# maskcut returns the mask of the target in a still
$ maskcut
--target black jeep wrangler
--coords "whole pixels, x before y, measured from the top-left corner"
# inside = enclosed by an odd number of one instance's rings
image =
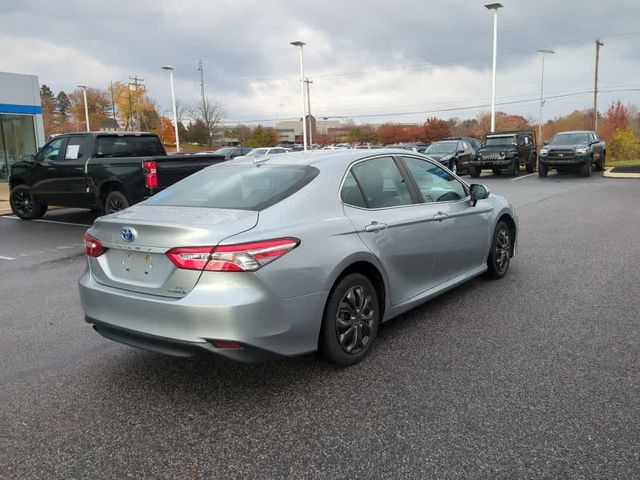
[[[521,165],[525,167],[527,173],[534,173],[536,166],[537,154],[535,144],[535,139],[533,131],[517,131],[493,132],[484,136],[482,145],[474,161],[469,162],[469,171],[472,177],[478,177],[483,169],[491,169],[496,176],[504,169],[509,176],[517,176]]]

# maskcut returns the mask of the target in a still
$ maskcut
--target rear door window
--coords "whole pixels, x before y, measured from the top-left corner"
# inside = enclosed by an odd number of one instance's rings
[[[113,136],[100,136],[96,138],[95,158],[102,158],[131,157],[154,156],[165,156],[164,148],[158,138],[154,136]]]
[[[151,205],[175,206],[251,210],[260,211],[292,195],[313,180],[318,175],[318,169],[310,166],[288,165],[271,166],[267,165],[226,165],[223,164],[207,168],[175,184],[150,198],[144,203]]]

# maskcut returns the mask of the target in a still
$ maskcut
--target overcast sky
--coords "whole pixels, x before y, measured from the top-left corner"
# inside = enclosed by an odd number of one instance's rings
[[[106,89],[110,80],[123,80],[135,73],[143,78],[150,94],[168,114],[171,105],[168,75],[158,67],[168,64],[175,66],[176,96],[190,102],[199,95],[197,63],[201,57],[205,65],[205,85],[208,96],[224,104],[229,121],[277,120],[301,115],[298,51],[288,43],[294,40],[305,41],[305,75],[314,81],[311,88],[312,112],[317,116],[345,116],[360,122],[423,121],[428,116],[469,118],[478,115],[490,101],[491,81],[492,17],[480,0],[332,0],[308,2],[284,0],[151,0],[140,1],[0,0],[2,27],[0,31],[0,71],[35,74],[55,91],[73,89],[78,83]],[[640,104],[640,91],[608,91],[640,89],[640,0],[503,0],[504,8],[499,12],[497,97],[498,109],[537,119],[541,66],[539,48],[553,48],[557,54],[546,57],[544,95],[555,96],[593,90],[595,39],[599,37],[606,43],[601,51],[601,111],[614,99]],[[547,99],[544,114],[547,118],[592,106],[592,93]]]

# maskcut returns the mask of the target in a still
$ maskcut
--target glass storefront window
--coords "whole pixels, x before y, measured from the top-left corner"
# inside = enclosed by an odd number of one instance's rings
[[[34,123],[34,117],[30,115],[0,114],[0,182],[6,182],[8,178],[10,166],[15,162],[25,159],[28,156],[33,155],[37,152]]]

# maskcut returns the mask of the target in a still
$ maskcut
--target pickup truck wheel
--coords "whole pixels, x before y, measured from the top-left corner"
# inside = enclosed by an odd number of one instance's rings
[[[598,161],[596,164],[596,171],[604,171],[605,167],[605,154],[606,153],[602,152]]]
[[[469,166],[469,172],[470,176],[474,178],[478,178],[480,176],[481,170],[479,167],[471,166]]]
[[[114,213],[127,208],[131,205],[130,204],[125,195],[119,191],[116,190],[109,192],[105,199],[104,206],[104,214],[108,215],[109,214]]]
[[[498,279],[503,277],[507,272],[510,262],[512,247],[512,232],[506,222],[500,221],[497,225],[494,233],[490,251],[487,262],[488,269],[486,274],[491,278]]]
[[[581,173],[583,177],[587,177],[591,176],[592,170],[592,166],[593,158],[589,157],[585,162],[582,168]]]
[[[45,204],[34,201],[29,188],[23,185],[19,185],[12,189],[10,195],[10,206],[14,214],[20,218],[26,220],[31,220],[41,218],[46,212],[49,207]]]
[[[545,164],[541,162],[540,161],[538,168],[538,173],[540,177],[547,177],[548,171],[548,166]]]

